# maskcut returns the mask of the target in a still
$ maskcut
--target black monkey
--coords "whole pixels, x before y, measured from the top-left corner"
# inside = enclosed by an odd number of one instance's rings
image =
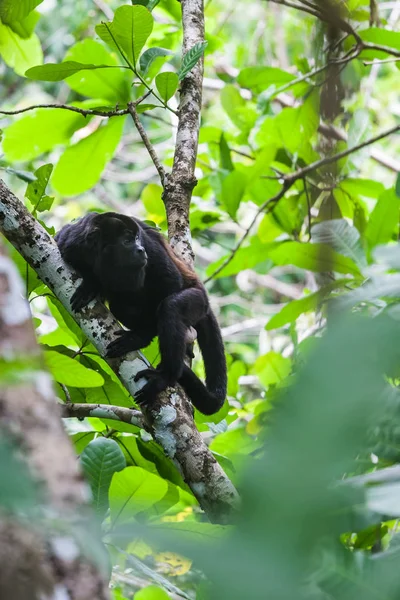
[[[83,279],[73,295],[71,302],[72,310],[79,311],[98,295],[109,302],[111,312],[130,331],[122,330],[118,338],[108,345],[107,357],[116,357],[147,346],[157,334],[162,360],[156,369],[144,369],[135,378],[145,377],[149,380],[136,397],[140,403],[150,403],[158,393],[177,382],[181,384],[198,410],[205,414],[212,414],[218,411],[224,403],[227,383],[226,363],[221,333],[215,316],[210,308],[206,290],[195,273],[175,255],[171,247],[159,232],[137,219],[112,212],[100,214],[92,212],[75,222],[63,227],[55,237],[63,259],[77,270]],[[184,362],[186,347],[186,335],[190,326],[196,329],[198,342],[203,356],[206,375],[206,386]]]

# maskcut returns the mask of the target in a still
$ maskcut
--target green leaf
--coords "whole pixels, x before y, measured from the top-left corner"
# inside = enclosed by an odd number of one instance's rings
[[[52,180],[53,187],[61,194],[65,196],[71,196],[79,194],[93,187],[99,179],[106,165],[112,158],[122,135],[125,118],[117,117],[100,127],[96,131],[69,148],[62,154],[55,168]]]
[[[162,197],[162,187],[157,184],[148,184],[143,190],[141,194],[141,200],[145,208],[147,213],[146,217],[158,225],[166,221],[166,217],[165,206]]]
[[[155,81],[157,89],[162,99],[165,103],[174,95],[178,87],[179,82],[177,73],[172,72],[164,72],[157,75]]]
[[[55,198],[45,195],[45,191],[53,169],[53,164],[45,164],[35,171],[36,180],[28,184],[25,196],[31,203],[33,207],[33,211],[34,216],[38,212],[42,212],[50,209]]]
[[[91,488],[93,496],[93,502],[96,512],[99,516],[103,517],[108,508],[108,492],[114,473],[121,471],[126,467],[126,461],[124,455],[116,441],[103,437],[99,437],[89,443],[83,451],[80,458],[83,469]]]
[[[395,190],[397,196],[400,197],[400,174],[398,174],[396,179]]]
[[[360,36],[363,41],[369,42],[392,48],[398,51],[400,50],[400,33],[397,31],[393,31],[386,29],[374,27],[360,31]],[[381,50],[364,50],[361,57],[376,58],[384,58],[388,56],[388,54]]]
[[[334,219],[313,225],[311,232],[313,241],[329,245],[337,252],[352,259],[359,267],[365,266],[366,262],[365,255],[360,240],[360,235],[357,229],[353,227],[344,219]]]
[[[37,11],[33,11],[20,21],[11,21],[6,24],[21,38],[25,39],[30,38],[33,33],[36,25],[40,17],[40,15]]]
[[[202,56],[207,46],[207,41],[196,43],[189,51],[185,53],[183,57],[181,66],[178,72],[179,81],[182,81],[186,76],[193,68]]]
[[[59,326],[67,335],[73,337],[78,347],[80,347],[88,340],[84,334],[73,318],[60,301],[55,296],[48,296],[47,299],[49,310]]]
[[[148,49],[141,55],[140,60],[140,69],[142,73],[143,77],[145,77],[151,65],[156,58],[160,57],[164,57],[169,55],[173,55],[173,52],[167,49],[158,47],[153,47]]]
[[[389,242],[398,233],[399,225],[399,217],[400,199],[397,195],[394,189],[387,190],[379,197],[374,209],[371,214],[366,229],[365,236],[370,250],[377,245]]]
[[[54,81],[52,82],[60,81],[82,70],[89,70],[113,68],[111,65],[102,65],[84,64],[73,61],[65,61],[59,64],[55,63],[49,63],[31,68],[26,71],[25,76],[33,80],[48,81]]]
[[[170,532],[174,539],[179,540],[180,543],[186,543],[190,542],[196,544],[204,544],[211,541],[217,541],[225,537],[232,528],[228,526],[225,526],[204,522],[185,521],[187,522],[162,522],[148,525],[150,529],[156,532]]]
[[[0,5],[0,18],[2,22],[7,24],[13,21],[20,21],[27,17],[30,12],[44,0],[1,0]]]
[[[348,279],[341,279],[326,285],[316,292],[308,295],[303,298],[289,302],[275,315],[270,319],[265,327],[268,331],[282,327],[287,324],[295,322],[300,315],[304,313],[317,310],[318,306],[322,304],[322,303],[332,290],[336,289],[349,283]]]
[[[125,5],[120,7],[115,11],[113,21],[108,23],[104,23],[97,25],[95,29],[100,38],[113,48],[119,50],[135,68],[141,52],[146,42],[152,31],[154,20],[148,9],[141,5],[129,6]]]
[[[98,373],[81,365],[78,361],[56,351],[51,350],[44,353],[45,362],[54,379],[59,383],[73,387],[96,387],[104,385],[104,378]]]
[[[11,28],[0,21],[0,54],[3,58],[4,62],[10,67],[19,75],[23,76],[28,69],[33,66],[42,63],[43,59],[43,55],[39,39],[34,32],[29,38],[24,39],[18,36]]]
[[[267,387],[271,385],[279,384],[287,378],[291,370],[291,361],[289,358],[285,358],[279,354],[271,351],[257,359],[254,366],[254,370],[263,386]]]
[[[234,166],[231,157],[230,149],[226,140],[224,133],[221,133],[220,138],[219,144],[220,156],[220,165],[222,169],[229,171],[234,171]]]
[[[154,474],[150,473],[139,467],[127,467],[121,472],[114,475],[109,492],[111,519],[114,525],[121,525],[134,519],[135,515],[148,509],[161,500],[168,491],[168,484],[160,477]]]
[[[70,88],[80,94],[93,98],[107,100],[114,103],[118,102],[122,104],[130,100],[130,95],[131,73],[126,69],[85,70],[70,76],[66,82]],[[94,65],[104,65],[112,67],[116,67],[121,61],[118,62],[116,56],[109,52],[105,46],[101,43],[92,39],[88,38],[73,45],[66,54],[65,60],[80,63],[90,63]]]
[[[150,585],[136,592],[134,596],[134,600],[170,600],[169,594],[160,587],[154,585]]]
[[[233,171],[224,178],[222,184],[221,199],[228,213],[232,219],[236,219],[236,213],[242,200],[247,183],[247,178],[244,173],[237,171]]]
[[[268,257],[272,259],[275,264],[281,265],[290,264],[305,269],[317,272],[324,272],[333,271],[339,273],[358,275],[360,274],[359,269],[353,260],[336,252],[326,245],[295,242],[286,242],[279,244],[268,252]]]
[[[88,121],[81,115],[67,110],[47,109],[38,109],[27,114],[20,118],[4,130],[4,138],[2,144],[3,150],[8,161],[12,162],[17,161],[29,161],[52,149],[59,144],[67,142],[75,131],[87,125]]]
[[[281,86],[292,81],[297,77],[278,68],[272,67],[257,66],[259,67],[248,67],[241,70],[238,76],[237,80],[240,86],[250,89],[257,93],[260,93],[272,85]]]
[[[378,198],[379,195],[383,193],[384,189],[385,189],[383,184],[377,181],[368,179],[349,178],[340,182],[340,189],[344,190],[349,194],[353,196],[364,196],[368,198]]]
[[[248,131],[248,120],[243,117],[242,111],[246,105],[246,101],[242,97],[239,90],[233,85],[226,85],[221,91],[220,98],[222,106],[230,119],[235,126],[242,131]]]
[[[301,268],[317,272],[334,271],[340,273],[348,273],[354,275],[360,275],[357,265],[349,258],[337,253],[328,246],[321,244],[317,244],[294,242],[278,242],[266,244],[261,243],[259,239],[254,237],[250,245],[239,249],[230,262],[216,277],[217,278],[236,274],[242,270],[251,268],[270,259],[277,265],[286,265],[290,264]],[[227,255],[207,268],[207,275],[211,275],[226,259]]]

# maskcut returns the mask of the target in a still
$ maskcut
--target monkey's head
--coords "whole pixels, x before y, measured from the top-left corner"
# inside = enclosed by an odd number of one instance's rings
[[[86,234],[86,244],[89,252],[93,252],[94,271],[97,276],[106,286],[113,286],[113,282],[118,281],[118,288],[123,283],[128,288],[135,285],[140,274],[145,269],[147,262],[147,254],[143,244],[141,227],[132,217],[115,216],[109,213],[104,213],[96,216],[93,220],[89,229]]]

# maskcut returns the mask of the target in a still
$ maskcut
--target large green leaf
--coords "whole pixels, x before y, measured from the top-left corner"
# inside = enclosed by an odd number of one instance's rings
[[[63,80],[74,74],[84,70],[89,70],[113,68],[112,66],[104,65],[85,64],[72,61],[65,61],[61,63],[49,63],[28,69],[25,74],[29,79],[44,81],[52,81],[54,82]]]
[[[334,219],[313,225],[312,230],[312,237],[313,241],[329,245],[336,251],[345,256],[350,258],[360,267],[366,265],[366,258],[362,247],[358,230],[350,225],[345,219]]]
[[[272,85],[280,86],[293,81],[296,77],[289,73],[278,68],[265,66],[259,66],[255,67],[247,67],[241,70],[237,79],[240,86],[251,89],[256,93],[259,93],[266,89]]]
[[[224,178],[222,184],[221,195],[221,199],[228,213],[232,219],[236,219],[236,213],[243,197],[247,182],[247,178],[245,174],[239,171],[233,171]]]
[[[44,0],[1,0],[0,5],[0,18],[2,22],[7,24],[13,21],[20,21],[27,17],[30,12]]]
[[[155,81],[157,89],[163,101],[166,102],[174,95],[178,87],[179,82],[177,74],[173,72],[164,72],[157,75]]]
[[[4,62],[18,74],[22,76],[25,74],[26,70],[35,65],[42,63],[43,59],[43,55],[39,39],[34,32],[29,38],[24,39],[18,36],[11,28],[0,21],[0,54],[3,58]]]
[[[400,34],[398,31],[394,31],[382,28],[373,27],[371,28],[360,31],[360,36],[364,41],[392,48],[398,51],[400,50]],[[383,58],[389,55],[385,51],[372,49],[374,50],[365,50],[363,53],[363,57],[374,58]]]
[[[283,326],[287,324],[295,322],[298,317],[302,314],[311,311],[315,311],[322,303],[332,290],[348,284],[348,279],[343,279],[341,280],[337,280],[324,286],[316,292],[308,295],[303,298],[290,302],[283,307],[280,311],[269,320],[265,328],[267,330],[272,330]]]
[[[286,358],[276,352],[271,351],[258,358],[255,363],[254,370],[263,386],[267,387],[271,385],[279,384],[287,378],[291,370],[291,362],[289,358]]]
[[[136,592],[134,596],[134,600],[170,600],[170,595],[166,591],[159,587],[154,585],[150,585],[143,588],[137,592]]]
[[[96,387],[104,385],[104,378],[98,373],[81,365],[78,361],[56,351],[51,350],[44,353],[45,361],[48,368],[56,381],[62,384],[73,387]]]
[[[138,513],[150,508],[155,504],[161,500],[168,491],[168,483],[156,475],[148,472],[139,467],[127,467],[121,472],[114,475],[109,491],[109,497],[111,516],[114,526],[122,524],[132,520]]]
[[[61,156],[55,168],[52,180],[53,187],[60,193],[66,196],[76,195],[93,187],[99,179],[106,165],[112,158],[121,137],[125,119],[120,117],[116,117],[76,144],[68,148]]]
[[[360,274],[358,267],[351,259],[336,252],[324,244],[317,244],[294,242],[281,242],[262,244],[258,238],[254,238],[249,246],[239,249],[230,262],[216,277],[233,275],[245,269],[253,268],[258,264],[269,260],[278,265],[292,265],[316,272],[334,271],[340,273],[356,275]],[[215,263],[209,266],[207,270],[207,275],[211,275],[224,261],[227,255]]]
[[[380,244],[386,243],[392,239],[397,235],[399,228],[399,217],[400,199],[397,195],[394,189],[384,191],[379,198],[374,209],[371,214],[366,230],[365,235],[370,249]]]
[[[336,252],[326,245],[322,244],[314,244],[294,242],[280,243],[267,254],[276,264],[280,265],[291,264],[298,267],[317,272],[322,272],[333,271],[339,273],[358,275],[360,274],[359,269],[353,260]]]
[[[51,109],[38,109],[23,116],[9,126],[4,131],[4,137],[2,145],[6,158],[12,163],[15,161],[27,161],[37,157],[55,147],[56,145],[65,143],[69,140],[73,132],[83,127],[89,122],[80,114],[65,110]]]
[[[114,49],[119,49],[132,65],[136,68],[136,64],[139,58],[140,53],[152,31],[154,20],[151,13],[148,9],[141,5],[129,6],[125,5],[120,7],[115,11],[113,21],[108,23],[104,23],[97,25],[95,29],[100,38],[107,43]]]
[[[66,83],[72,89],[78,93],[88,97],[123,103],[128,101],[130,97],[130,93],[131,73],[126,69],[115,69],[93,70],[85,70],[69,77]],[[106,65],[111,67],[115,67],[122,62],[117,60],[116,56],[109,52],[103,44],[97,41],[88,38],[73,45],[66,54],[65,60],[70,61],[75,61],[79,63],[90,63],[94,65]]]
[[[113,474],[125,468],[126,464],[124,455],[116,441],[103,437],[99,437],[88,444],[84,449],[81,455],[81,462],[82,466],[91,488],[93,496],[93,503],[97,514],[101,517],[103,517],[108,508],[108,493]]]

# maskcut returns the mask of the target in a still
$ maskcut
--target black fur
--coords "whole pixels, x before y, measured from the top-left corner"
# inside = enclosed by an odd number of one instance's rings
[[[120,331],[118,337],[108,346],[107,357],[116,357],[144,347],[158,334],[161,357],[161,362],[156,369],[146,369],[137,375],[137,379],[144,376],[149,380],[136,397],[140,403],[150,403],[160,391],[178,382],[184,387],[195,406],[204,414],[213,414],[222,407],[226,394],[227,378],[223,342],[217,321],[211,310],[205,289],[194,272],[176,257],[161,234],[137,219],[111,212],[102,214],[90,213],[78,221],[64,226],[55,238],[65,261],[77,270],[83,279],[72,297],[71,304],[74,311],[80,310],[98,295],[109,302],[110,310],[129,331]],[[203,356],[206,374],[206,386],[184,362],[186,347],[185,337],[189,326],[196,329],[198,342]]]

